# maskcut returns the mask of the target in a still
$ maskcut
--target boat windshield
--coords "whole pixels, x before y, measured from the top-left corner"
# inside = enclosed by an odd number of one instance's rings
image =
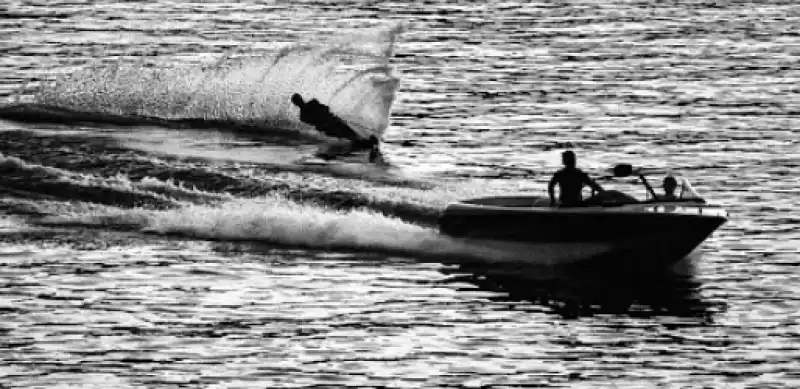
[[[698,194],[685,177],[677,176],[679,177],[675,177],[678,182],[678,189],[676,189],[679,199],[702,199],[702,197]]]
[[[668,175],[677,181],[677,186],[674,192],[677,200],[696,200],[703,201],[703,199],[692,186],[687,178],[679,175]],[[662,185],[659,185],[653,189],[657,192],[656,200],[660,200],[664,201],[669,200],[661,196],[664,194]],[[648,200],[651,199],[648,192]]]
[[[655,200],[649,190],[645,190],[642,197],[635,194],[639,191],[631,187],[625,188],[609,188],[604,184],[605,191],[600,193],[595,194],[584,202],[587,205],[617,205],[635,203],[642,201],[647,202],[656,201],[660,202],[679,201],[696,201],[703,202],[705,201],[692,186],[687,178],[681,175],[673,174],[669,174],[666,176],[659,177],[647,176],[641,176],[634,181],[628,181],[628,184],[638,183],[639,185],[644,184],[651,187],[655,193]],[[663,186],[663,180],[667,177],[671,177],[675,179],[677,185],[673,193],[675,198],[666,198]],[[619,184],[625,181],[614,181]]]

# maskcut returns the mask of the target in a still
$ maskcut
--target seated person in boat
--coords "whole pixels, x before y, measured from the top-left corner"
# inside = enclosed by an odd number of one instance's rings
[[[343,139],[349,141],[349,147],[332,154],[332,148],[317,154],[319,157],[327,160],[364,150],[370,150],[369,157],[369,162],[377,162],[383,159],[379,148],[379,139],[373,135],[365,139],[355,131],[343,120],[331,112],[329,107],[321,103],[316,98],[305,102],[300,94],[296,93],[291,96],[292,103],[300,109],[300,120],[315,127],[318,131],[329,137]]]
[[[582,190],[584,186],[588,186],[598,192],[603,192],[602,188],[584,172],[576,167],[576,157],[573,151],[568,150],[562,153],[562,160],[564,167],[555,173],[551,179],[548,186],[548,190],[551,206],[556,204],[554,192],[555,186],[558,185],[559,189],[559,203],[563,206],[577,206],[582,204]]]
[[[673,176],[668,176],[663,179],[662,187],[665,193],[657,197],[657,200],[663,201],[667,201],[678,200],[678,198],[674,193],[678,185],[677,181]]]

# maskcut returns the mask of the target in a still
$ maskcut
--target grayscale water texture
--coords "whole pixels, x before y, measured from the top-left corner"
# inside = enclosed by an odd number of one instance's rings
[[[163,61],[195,69],[241,53],[274,53],[291,45],[334,44],[336,36],[402,27],[388,60],[399,83],[383,148],[392,168],[371,167],[357,161],[334,166],[288,163],[313,153],[315,144],[274,131],[267,134],[142,122],[140,127],[70,121],[0,120],[0,388],[298,388],[317,387],[458,388],[560,387],[609,388],[800,388],[800,7],[792,1],[386,1],[200,2],[6,1],[0,7],[0,105],[34,100],[38,87],[99,63]],[[479,191],[544,194],[544,186],[566,148],[577,151],[580,166],[595,176],[619,162],[684,172],[699,192],[728,209],[731,219],[677,268],[656,270],[606,269],[572,274],[546,266],[508,267],[508,260],[438,235],[435,218],[448,201]],[[226,120],[248,124],[236,108],[255,105],[211,74],[205,80],[220,81],[218,95],[185,99],[227,106]],[[106,83],[107,90],[137,91],[146,100],[181,98],[174,89]],[[241,71],[238,85],[268,92],[280,79]],[[72,108],[94,113],[77,87],[58,97]],[[288,78],[325,86],[326,75],[297,72]],[[93,88],[94,98],[113,100]]]

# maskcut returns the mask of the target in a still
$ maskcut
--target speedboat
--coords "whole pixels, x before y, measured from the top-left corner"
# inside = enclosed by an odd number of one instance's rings
[[[727,220],[727,212],[718,205],[709,204],[691,186],[685,177],[677,176],[680,192],[674,198],[666,199],[657,195],[647,180],[643,171],[625,163],[614,167],[612,174],[603,178],[608,180],[636,176],[649,195],[641,201],[618,190],[605,190],[595,194],[577,206],[551,206],[548,197],[530,195],[482,197],[449,204],[439,220],[440,232],[452,237],[461,238],[492,246],[511,245],[517,248],[527,245],[530,254],[548,256],[551,262],[562,263],[592,259],[615,260],[632,260],[639,263],[672,263],[687,256]]]

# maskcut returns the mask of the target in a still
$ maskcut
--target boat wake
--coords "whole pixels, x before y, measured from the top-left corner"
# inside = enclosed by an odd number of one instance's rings
[[[461,263],[472,260],[482,263],[514,263],[524,256],[536,258],[535,254],[521,250],[516,252],[494,248],[440,235],[435,228],[408,222],[368,210],[335,210],[296,203],[277,194],[256,199],[229,201],[217,206],[191,205],[176,209],[167,210],[119,209],[94,210],[90,212],[45,216],[36,220],[36,224],[51,227],[76,226],[133,229],[146,233],[212,240],[261,242],[312,249],[380,252],[395,255],[406,255]]]
[[[26,131],[2,131],[0,135],[0,173],[1,209],[8,215],[21,217],[20,228],[41,227],[51,228],[86,227],[212,240],[251,241],[329,250],[371,251],[420,257],[485,259],[501,261],[515,259],[519,252],[508,252],[440,235],[434,227],[442,209],[451,200],[484,192],[485,188],[467,183],[450,185],[376,180],[366,177],[332,177],[313,171],[295,171],[257,164],[237,164],[221,168],[215,163],[165,156],[154,156],[143,151],[121,147],[112,139],[63,134],[39,134]]]

